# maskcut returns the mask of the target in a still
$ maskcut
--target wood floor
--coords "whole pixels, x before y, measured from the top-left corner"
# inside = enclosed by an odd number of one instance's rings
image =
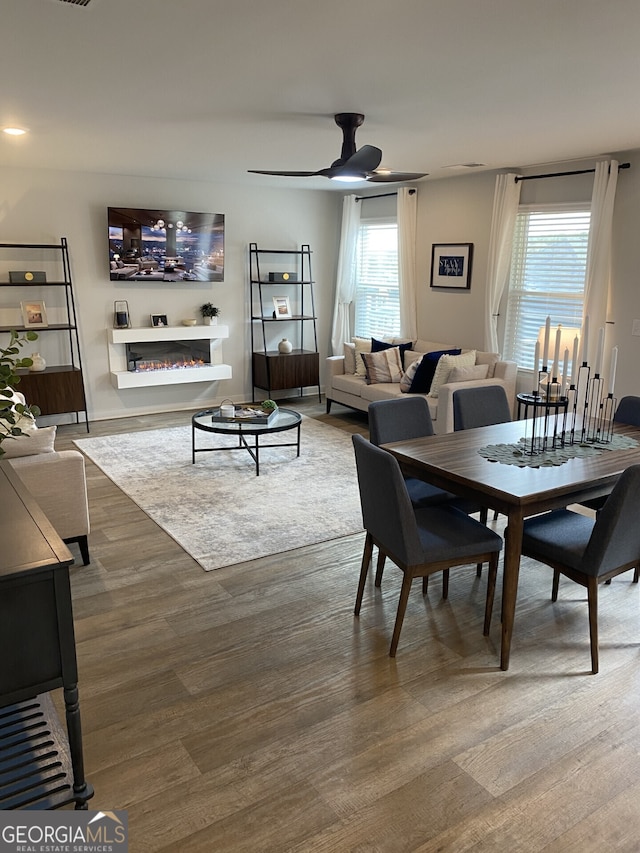
[[[474,567],[452,572],[449,601],[442,602],[439,578],[432,579],[426,599],[415,582],[395,661],[387,656],[400,585],[400,572],[388,565],[380,594],[369,582],[359,620],[353,612],[363,533],[207,573],[88,461],[92,564],[72,568],[86,770],[96,792],[91,808],[129,810],[130,850],[223,853],[395,853],[399,851],[510,851],[637,851],[640,847],[640,664],[639,587],[631,584],[632,572],[600,590],[601,674],[591,676],[585,591],[564,581],[557,604],[550,602],[551,571],[530,562],[523,564],[510,671],[498,669],[499,620],[496,613],[490,639],[481,636],[486,575],[477,580]],[[188,412],[92,424],[92,436],[188,423]],[[317,403],[305,401],[297,408],[351,432],[367,433],[366,417],[337,406],[330,418]],[[61,426],[56,444],[60,450],[86,434],[84,427]]]

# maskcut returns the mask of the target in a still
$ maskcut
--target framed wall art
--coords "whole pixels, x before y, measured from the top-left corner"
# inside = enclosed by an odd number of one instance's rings
[[[473,247],[473,243],[458,243],[454,244],[432,244],[431,278],[430,283],[431,288],[456,289],[464,289],[469,290],[471,285],[471,276]]]
[[[21,302],[21,310],[23,319],[23,323],[26,328],[44,328],[48,326],[46,311],[44,302],[36,300]]]

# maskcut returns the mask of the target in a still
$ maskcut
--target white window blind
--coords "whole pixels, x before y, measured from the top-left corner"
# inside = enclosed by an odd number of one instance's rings
[[[544,207],[521,207],[516,220],[508,296],[503,355],[506,359],[516,361],[520,368],[533,370],[534,350],[540,327],[545,325],[546,317],[550,316],[552,326],[580,327],[582,322],[587,252],[590,222],[590,206],[555,205]]]
[[[356,269],[356,287],[354,328],[356,336],[365,337],[399,336],[400,323],[398,268],[397,225],[396,220],[361,220],[358,239]]]

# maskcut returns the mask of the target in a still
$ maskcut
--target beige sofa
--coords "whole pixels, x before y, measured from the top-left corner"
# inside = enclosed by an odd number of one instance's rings
[[[360,357],[353,343],[346,343],[344,355],[327,357],[326,401],[327,413],[334,402],[362,411],[367,411],[370,402],[398,397],[404,395],[399,382],[380,382],[368,385],[366,377],[355,372],[356,357]],[[437,397],[425,393],[436,433],[453,432],[453,393],[460,388],[499,385],[504,388],[513,411],[515,401],[517,366],[515,362],[501,360],[498,354],[476,351],[475,364],[488,364],[487,378],[444,383],[439,387]],[[405,352],[404,365],[406,370],[413,361],[426,353],[453,348],[457,345],[423,340],[417,340],[410,351]],[[390,343],[401,343],[392,339]],[[462,348],[463,353],[470,351]]]
[[[88,543],[90,528],[84,458],[80,452],[75,450],[55,451],[54,446],[56,427],[52,426],[38,429],[33,420],[24,417],[17,424],[25,434],[14,438],[5,438],[2,442],[3,454],[0,459],[9,462],[47,517],[60,537],[67,543],[78,543],[84,566],[90,563]],[[13,395],[17,402],[24,402],[23,396],[17,393]]]

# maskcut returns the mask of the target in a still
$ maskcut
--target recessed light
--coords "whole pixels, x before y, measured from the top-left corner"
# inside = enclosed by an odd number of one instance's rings
[[[22,128],[14,127],[7,127],[3,128],[3,132],[9,135],[16,136],[20,136],[26,134],[27,130]]]

